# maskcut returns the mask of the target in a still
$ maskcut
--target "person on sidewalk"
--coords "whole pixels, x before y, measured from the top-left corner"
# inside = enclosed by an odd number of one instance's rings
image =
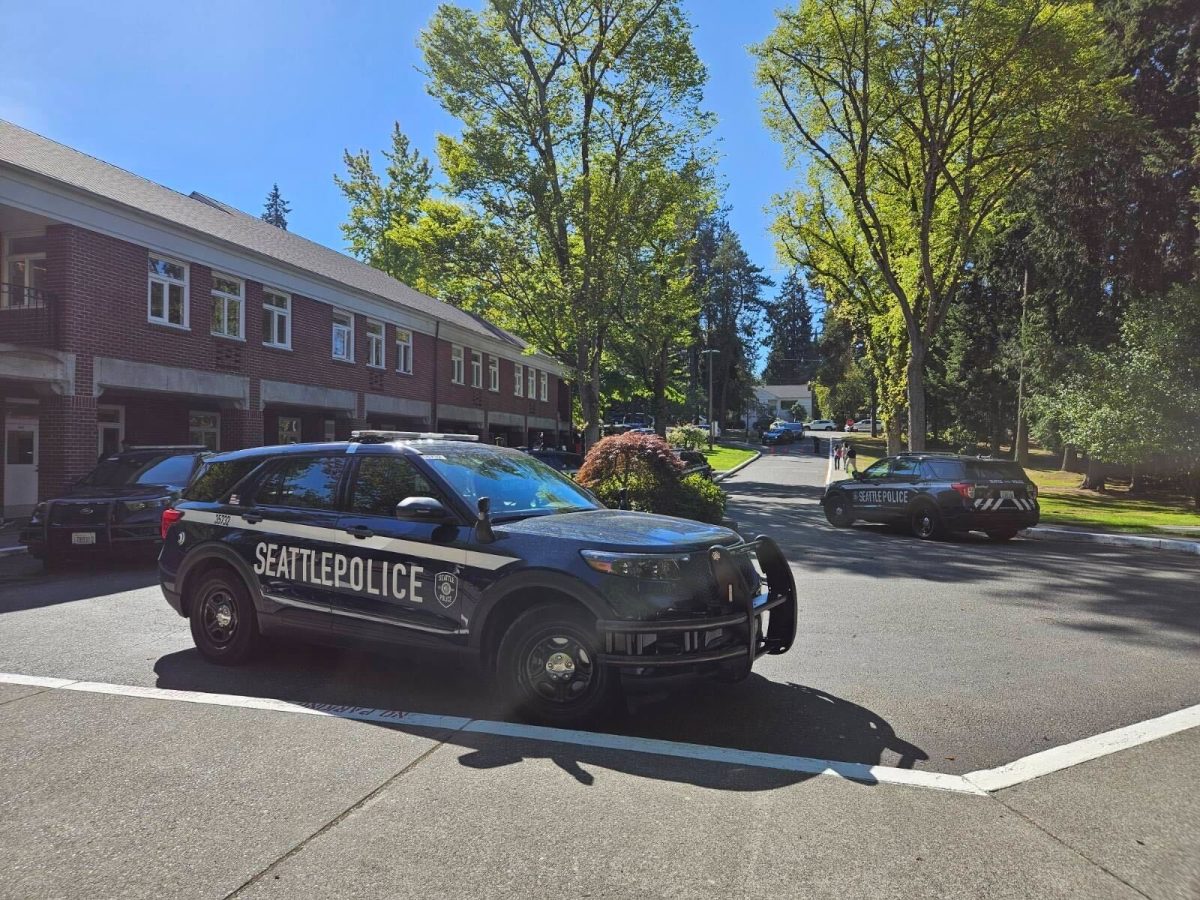
[[[856,450],[851,444],[846,443],[844,451],[846,471],[852,475],[856,473]]]
[[[842,448],[840,444],[835,447],[833,451],[834,469],[835,471],[840,470],[842,458]]]

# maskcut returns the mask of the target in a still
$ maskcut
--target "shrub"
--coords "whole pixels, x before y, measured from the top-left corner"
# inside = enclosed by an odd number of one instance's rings
[[[667,441],[673,447],[695,450],[700,449],[707,445],[708,434],[706,430],[696,425],[686,424],[668,429],[667,434]]]
[[[673,486],[678,483],[684,466],[664,440],[656,435],[628,433],[602,438],[589,451],[577,475],[577,481],[595,492],[602,483],[615,482],[617,487],[632,488],[633,479],[646,479],[655,486],[664,485]]]
[[[715,483],[699,474],[691,474],[682,479],[679,490],[675,495],[674,510],[666,514],[719,525],[724,517],[727,498],[723,490]]]

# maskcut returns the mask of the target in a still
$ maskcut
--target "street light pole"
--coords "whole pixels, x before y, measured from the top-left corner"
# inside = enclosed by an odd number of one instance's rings
[[[704,349],[701,354],[709,357],[708,362],[708,423],[709,439],[708,437],[709,449],[711,450],[714,440],[713,403],[713,362],[712,355],[718,354],[720,350],[714,349]]]

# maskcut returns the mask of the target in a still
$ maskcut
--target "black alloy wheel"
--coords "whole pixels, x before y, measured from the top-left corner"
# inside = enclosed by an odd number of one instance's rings
[[[850,527],[853,523],[854,518],[846,498],[840,495],[836,495],[824,501],[824,511],[828,522],[835,527],[842,528]]]
[[[913,510],[910,520],[910,525],[913,535],[923,540],[931,540],[938,539],[943,535],[944,531],[940,513],[932,504],[925,503],[918,506]]]
[[[518,616],[501,639],[498,655],[498,677],[507,701],[518,711],[532,720],[553,725],[562,725],[594,721],[613,711],[619,695],[619,673],[601,663],[594,625],[582,612],[565,603],[548,603],[535,606]]]
[[[237,665],[252,657],[260,642],[257,618],[248,591],[239,576],[227,569],[219,569],[203,575],[191,594],[190,611],[190,622],[193,639],[197,648],[206,659],[223,665]]]

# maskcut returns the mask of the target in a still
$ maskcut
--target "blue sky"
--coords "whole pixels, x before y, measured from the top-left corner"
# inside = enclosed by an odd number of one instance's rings
[[[0,116],[182,192],[196,190],[257,214],[273,181],[292,205],[289,229],[340,250],[345,204],[331,177],[342,169],[343,148],[382,150],[395,119],[424,153],[433,154],[435,134],[454,130],[454,123],[426,93],[415,39],[437,5],[435,0],[340,0],[221,0],[165,4],[158,0],[109,0],[103,3],[0,0]],[[762,39],[772,28],[774,0],[683,0],[695,28],[694,41],[710,73],[705,105],[719,117],[715,135],[733,223],[752,258],[778,282],[782,276],[767,229],[769,198],[794,180],[783,167],[781,151],[762,126],[748,45]]]

